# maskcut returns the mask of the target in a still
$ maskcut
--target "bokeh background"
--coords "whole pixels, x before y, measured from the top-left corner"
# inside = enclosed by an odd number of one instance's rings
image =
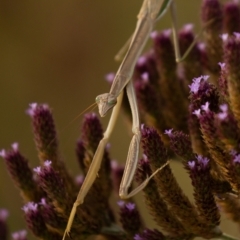
[[[116,71],[119,63],[114,62],[113,57],[129,37],[134,30],[137,14],[142,3],[142,0],[64,0],[48,0],[36,1],[24,0],[20,1],[6,0],[0,0],[0,7],[0,128],[0,149],[7,148],[14,142],[19,142],[21,151],[30,161],[31,167],[35,167],[39,164],[34,146],[30,123],[30,119],[25,113],[28,104],[34,102],[47,103],[52,107],[59,135],[62,156],[69,168],[74,174],[78,174],[78,167],[75,158],[75,142],[80,132],[81,118],[77,119],[74,123],[69,124],[80,112],[94,102],[96,96],[101,93],[108,92],[109,86],[104,80],[105,73]],[[9,222],[10,230],[15,231],[26,227],[21,208],[23,204],[18,191],[13,185],[11,180],[6,171],[4,162],[0,159],[0,208],[6,208],[10,211]],[[131,135],[128,126],[121,115],[111,140],[111,156],[124,163]],[[176,0],[177,8],[178,26],[191,22],[195,24],[196,31],[200,30],[199,18],[201,0]],[[173,168],[181,184],[190,196],[191,192],[189,181],[179,164],[173,163]],[[223,217],[223,229],[227,232],[240,237],[233,223],[229,224],[225,217]],[[157,29],[171,28],[169,13],[156,25]],[[141,195],[137,195],[138,203],[143,202]],[[105,127],[106,126],[108,118],[102,120]],[[149,226],[153,223],[149,220]]]

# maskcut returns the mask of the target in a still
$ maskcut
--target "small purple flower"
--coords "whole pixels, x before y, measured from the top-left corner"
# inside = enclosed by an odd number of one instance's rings
[[[190,91],[190,92],[195,93],[197,93],[199,89],[201,80],[201,77],[200,77],[193,79],[193,81],[191,85],[189,85]]]
[[[169,130],[165,130],[164,134],[168,135],[170,137],[172,134],[173,129],[167,129]]]
[[[52,161],[48,160],[47,159],[44,163],[44,168],[45,166],[48,170],[49,166],[50,168],[52,164]]]
[[[123,208],[125,206],[125,202],[121,200],[117,202],[118,206],[121,208]]]
[[[189,160],[188,165],[190,169],[194,169],[196,164],[195,161],[190,161]]]
[[[30,212],[37,212],[38,208],[38,204],[33,202],[29,202],[25,205],[24,205],[22,209],[26,214]]]
[[[223,104],[219,106],[221,107],[220,108],[222,112],[218,113],[217,116],[219,120],[225,120],[228,116],[228,105],[227,104]]]
[[[114,79],[116,74],[113,72],[109,73],[105,75],[105,79],[109,84],[113,84],[112,83]]]
[[[192,113],[198,117],[198,119],[201,115],[201,109],[198,109],[192,112]]]
[[[133,203],[130,202],[126,204],[126,208],[131,211],[134,210],[136,205]]]
[[[144,83],[148,83],[149,81],[149,73],[145,72],[141,75],[141,77],[144,82]]]
[[[196,159],[198,160],[199,164],[200,164],[204,167],[206,167],[209,161],[209,159],[200,155],[197,155]]]
[[[14,152],[15,150],[15,152],[19,151],[19,143],[16,142],[11,145],[11,146]]]
[[[37,167],[32,170],[39,175],[39,173],[40,175],[42,170],[40,166]]]
[[[192,31],[194,27],[194,25],[192,24],[185,24],[183,28],[184,31],[187,32],[192,32]]]
[[[218,64],[223,72],[224,68],[225,69],[226,64],[221,62],[218,63]]]
[[[236,40],[240,41],[240,33],[236,32],[234,32],[234,36],[236,37]]]
[[[204,112],[209,112],[209,107],[210,103],[208,102],[205,103],[205,104],[201,106],[202,110],[206,111]]]
[[[225,42],[226,42],[228,38],[228,34],[226,32],[225,34],[221,34],[220,37],[224,43]]]
[[[0,152],[0,156],[3,158],[6,158],[6,150],[4,149],[3,148]]]
[[[12,236],[13,240],[25,240],[27,235],[27,231],[25,230],[20,230],[20,231],[12,233]]]
[[[138,58],[137,65],[140,66],[144,65],[146,63],[147,59],[145,56],[142,56]],[[152,32],[151,35],[152,38],[152,34],[155,32]]]
[[[239,165],[240,161],[240,154],[239,154],[235,156],[233,160],[234,163],[238,163]]]
[[[9,214],[8,210],[4,209],[0,209],[0,221],[4,221],[8,218]]]
[[[141,234],[137,234],[134,236],[134,240],[144,240],[144,238],[139,235]]]

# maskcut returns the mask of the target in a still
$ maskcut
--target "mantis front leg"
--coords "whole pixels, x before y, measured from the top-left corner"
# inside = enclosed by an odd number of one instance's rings
[[[134,135],[133,136],[130,144],[126,163],[125,168],[120,186],[119,193],[120,198],[123,199],[127,199],[134,196],[135,195],[145,188],[148,183],[152,177],[154,177],[160,170],[166,166],[169,162],[167,162],[162,166],[158,169],[141,184],[132,191],[133,192],[128,193],[128,191],[131,185],[137,168],[139,152],[141,137],[139,114],[136,96],[134,88],[133,83],[131,80],[126,87],[128,99],[129,100],[132,116],[132,131]]]
[[[104,133],[104,135],[99,144],[95,153],[91,164],[83,183],[79,192],[76,200],[73,205],[64,234],[62,239],[64,240],[66,236],[70,234],[70,232],[73,222],[76,213],[77,207],[83,203],[86,196],[94,182],[97,176],[99,169],[100,169],[103,156],[106,145],[108,142],[116,122],[117,118],[118,117],[121,105],[123,96],[123,90],[118,97],[117,102],[112,112],[107,129]]]

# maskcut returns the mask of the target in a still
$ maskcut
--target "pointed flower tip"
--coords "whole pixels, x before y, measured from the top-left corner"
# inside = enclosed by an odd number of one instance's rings
[[[12,233],[12,239],[15,240],[20,240],[25,239],[27,235],[27,231],[25,230],[20,230],[20,231]]]
[[[26,214],[31,211],[36,212],[38,209],[38,204],[33,202],[29,202],[23,206],[22,209]]]
[[[48,104],[43,104],[31,103],[30,105],[29,103],[29,107],[26,111],[26,114],[30,116],[31,117],[33,117],[36,113],[37,109],[40,107],[44,110],[48,110],[49,112],[49,108]]]
[[[4,209],[0,209],[0,220],[3,221],[4,221],[8,218],[9,214],[8,210]]]
[[[109,73],[105,75],[105,79],[110,85],[112,83],[114,79],[116,74],[113,72]]]

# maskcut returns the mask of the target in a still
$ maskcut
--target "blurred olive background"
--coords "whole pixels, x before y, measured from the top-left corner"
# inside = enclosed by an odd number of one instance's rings
[[[109,86],[104,80],[104,75],[109,72],[116,71],[119,63],[114,62],[113,57],[129,37],[134,30],[137,14],[142,3],[142,0],[104,0],[50,0],[34,1],[26,0],[20,1],[0,0],[0,29],[1,33],[0,42],[0,110],[1,114],[0,121],[0,148],[9,148],[14,141],[19,142],[21,151],[30,161],[31,167],[35,167],[39,164],[34,146],[30,123],[30,119],[25,113],[28,104],[34,102],[47,103],[52,107],[59,135],[61,152],[70,170],[75,174],[79,174],[77,164],[75,160],[75,143],[80,131],[81,117],[72,124],[68,125],[80,112],[94,102],[96,96],[101,93],[108,92]],[[4,162],[0,160],[0,208],[6,208],[11,212],[8,220],[11,231],[15,231],[26,227],[22,215],[22,202],[18,190],[14,187],[10,178],[6,172]],[[111,156],[121,162],[125,161],[131,134],[123,117],[120,117],[112,138]],[[196,23],[195,30],[199,31],[199,12],[200,0],[177,0],[178,27],[190,22]],[[183,171],[177,164],[173,164],[174,170],[185,189],[190,186],[188,178],[182,177]],[[162,21],[157,24],[157,29],[171,28],[169,14],[166,14]],[[224,217],[225,230],[237,236],[237,231],[232,229]],[[108,117],[102,121],[106,127]],[[138,194],[139,204],[143,201]]]

